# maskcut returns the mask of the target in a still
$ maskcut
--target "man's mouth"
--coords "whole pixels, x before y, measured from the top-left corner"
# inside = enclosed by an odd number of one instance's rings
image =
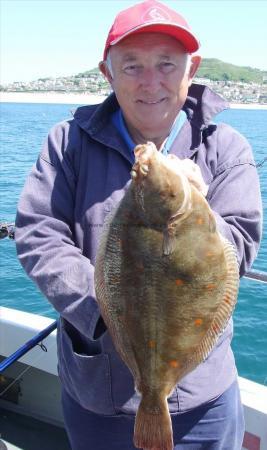
[[[142,100],[140,99],[136,101],[139,103],[141,103],[147,105],[156,105],[161,103],[167,98],[162,98],[158,100]]]

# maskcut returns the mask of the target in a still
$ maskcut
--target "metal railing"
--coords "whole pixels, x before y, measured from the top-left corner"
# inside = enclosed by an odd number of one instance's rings
[[[253,270],[249,270],[251,271],[246,272],[244,276],[244,278],[250,279],[255,281],[259,281],[265,283],[267,283],[267,272],[263,271]]]

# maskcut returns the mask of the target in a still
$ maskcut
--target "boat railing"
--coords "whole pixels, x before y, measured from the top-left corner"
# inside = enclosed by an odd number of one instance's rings
[[[251,270],[247,272],[246,272],[244,276],[244,278],[265,283],[267,283],[267,272],[263,271],[255,270]]]

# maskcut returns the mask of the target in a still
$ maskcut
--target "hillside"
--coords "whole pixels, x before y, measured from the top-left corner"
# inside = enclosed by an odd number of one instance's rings
[[[247,83],[252,83],[252,82],[261,84],[265,81],[266,84],[267,80],[267,71],[262,71],[258,69],[247,66],[239,66],[224,62],[214,58],[204,58],[202,61],[197,73],[197,77],[208,78],[211,80],[216,81],[222,80],[223,81],[239,81]]]

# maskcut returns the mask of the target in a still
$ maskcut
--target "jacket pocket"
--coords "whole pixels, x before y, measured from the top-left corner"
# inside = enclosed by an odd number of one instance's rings
[[[75,346],[71,336],[62,324],[58,332],[59,366],[59,375],[62,383],[71,396],[84,408],[99,414],[111,415],[115,414],[111,394],[110,367],[108,355],[106,353],[92,354],[78,353],[74,350]]]

